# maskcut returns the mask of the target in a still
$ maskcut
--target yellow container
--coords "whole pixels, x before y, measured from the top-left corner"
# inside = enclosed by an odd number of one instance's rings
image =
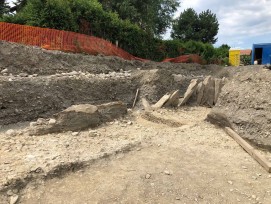
[[[229,53],[229,61],[232,66],[239,66],[240,64],[240,50],[230,50]]]

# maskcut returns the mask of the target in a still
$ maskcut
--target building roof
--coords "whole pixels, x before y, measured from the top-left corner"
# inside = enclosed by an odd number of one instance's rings
[[[246,49],[248,50],[242,50],[240,51],[240,55],[251,55],[252,50],[250,49]]]

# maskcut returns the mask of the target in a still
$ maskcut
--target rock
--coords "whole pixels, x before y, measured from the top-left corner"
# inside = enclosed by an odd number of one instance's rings
[[[152,108],[146,98],[142,98],[142,104],[144,108],[144,110],[149,111],[152,109]]]
[[[150,174],[146,174],[145,177],[146,179],[150,179],[151,177],[151,175]]]
[[[95,127],[99,125],[103,122],[108,122],[122,116],[127,113],[127,108],[125,104],[121,102],[114,102],[110,103],[104,104],[97,106],[88,104],[74,105],[59,113],[55,114],[54,119],[50,119],[48,125],[47,123],[38,127],[30,129],[30,135],[42,135],[52,133],[62,132],[69,131],[75,131],[75,132],[89,128]]]
[[[30,127],[34,127],[38,125],[37,122],[30,122]]]
[[[17,195],[12,195],[10,198],[10,204],[16,204],[19,198],[19,196]]]
[[[132,125],[133,123],[130,121],[127,122],[128,125]]]
[[[124,103],[119,101],[120,102],[113,102],[100,105],[97,106],[99,114],[101,115],[101,118],[102,122],[108,122],[113,121],[113,120],[125,115],[126,113],[127,115],[127,107]]]
[[[28,74],[26,73],[20,73],[19,76],[22,77],[28,77]]]
[[[74,132],[73,131],[72,136],[78,136],[79,134],[79,132]]]
[[[16,135],[16,131],[12,129],[10,129],[6,131],[6,134],[9,136],[15,136]]]
[[[0,72],[3,74],[4,73],[8,73],[8,69],[6,69],[8,68],[4,69]]]
[[[193,94],[197,87],[198,81],[198,79],[192,79],[188,88],[187,89],[186,94],[185,92],[184,97],[183,99],[179,105],[180,106],[181,106],[187,103],[190,98]]]
[[[92,105],[88,104],[82,104],[80,105],[74,105],[59,113],[55,116],[57,122],[54,124],[57,128],[58,127],[67,131],[69,130],[71,131],[80,130],[91,127],[96,127],[96,126],[101,123],[100,118],[101,117],[99,112],[97,106]]]
[[[200,82],[197,87],[196,93],[197,97],[197,105],[200,105],[201,102],[203,97],[204,91],[204,87],[203,82]]]
[[[171,106],[175,107],[178,106],[180,96],[180,92],[181,91],[177,90],[173,92],[168,100],[165,104],[164,106],[166,107]]]
[[[215,79],[215,93],[214,100],[214,104],[216,104],[220,93],[223,86],[222,80],[220,79]]]
[[[171,95],[171,94],[168,93],[166,94],[154,105],[152,107],[156,109],[161,108],[162,108],[164,104],[168,101]]]
[[[97,106],[95,106],[88,104],[82,104],[80,105],[74,105],[55,115],[55,117],[56,123],[53,124],[40,126],[31,130],[30,131],[30,135],[42,135],[52,133],[62,132],[69,131],[77,131],[85,129],[90,127],[94,127],[98,126],[101,122],[101,116],[98,110]]]
[[[42,118],[38,118],[37,121],[37,125],[42,125],[47,123],[46,119]]]
[[[210,76],[208,76],[208,78],[207,76],[203,82],[204,88],[204,92],[202,100],[200,104],[202,105],[206,105],[210,107],[212,107],[214,105],[215,89],[215,83],[214,79]]]
[[[166,171],[165,169],[164,174],[168,175],[172,175],[171,174],[167,169]]]
[[[51,125],[56,123],[56,119],[49,119],[48,124],[50,124]]]
[[[233,182],[232,181],[228,181],[229,184],[232,185],[233,185]]]
[[[12,190],[8,190],[7,193],[8,196],[12,196],[14,194]]]

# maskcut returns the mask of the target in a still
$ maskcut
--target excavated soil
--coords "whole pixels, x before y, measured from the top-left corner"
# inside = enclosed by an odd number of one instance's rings
[[[207,114],[217,112],[226,117],[215,117],[226,120],[241,136],[263,148],[270,150],[270,70],[265,70],[259,66],[236,68],[213,65],[203,66],[195,64],[181,64],[129,61],[115,57],[95,56],[49,51],[34,47],[30,47],[1,41],[0,47],[0,203],[47,203],[197,203],[271,203],[270,175],[226,134],[222,129],[206,122]],[[90,129],[79,132],[68,132],[38,136],[29,136],[28,132],[29,122],[41,118],[48,118],[74,104],[91,104],[96,105],[119,100],[131,107],[138,89],[139,95],[136,101],[136,107],[128,110],[128,115],[115,121],[106,123],[95,129]],[[144,97],[153,105],[165,94],[178,89],[183,96],[192,78],[201,80],[210,75],[217,78],[227,77],[228,81],[224,87],[216,105],[213,110],[203,107],[189,107],[161,109],[145,113],[140,100]],[[271,161],[270,151],[261,151],[262,156]],[[10,134],[10,129],[16,130],[16,134]]]
[[[115,57],[107,57],[65,53],[57,51],[48,51],[40,48],[21,45],[0,41],[0,107],[0,125],[4,125],[18,122],[29,121],[42,117],[47,117],[68,107],[75,104],[86,103],[97,104],[119,100],[123,101],[131,108],[137,89],[141,90],[139,98],[144,97],[153,103],[159,100],[165,93],[179,89],[183,95],[192,78],[202,78],[208,75],[219,75],[221,78],[229,73],[222,68],[215,65],[208,66],[204,66],[193,64],[183,64],[161,63],[150,62],[144,63],[137,61],[128,61]]]
[[[239,133],[240,135],[251,143],[266,150],[271,151],[271,77],[271,71],[262,67],[249,67],[239,68],[239,71],[223,88],[218,101],[212,112],[215,113],[221,113],[225,115],[235,131]]]

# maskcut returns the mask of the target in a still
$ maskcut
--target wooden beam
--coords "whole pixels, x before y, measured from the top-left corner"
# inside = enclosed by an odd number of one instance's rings
[[[268,172],[271,173],[271,163],[264,157],[252,146],[242,138],[234,131],[230,128],[229,127],[225,127],[224,129],[226,133],[230,136],[253,158]]]

